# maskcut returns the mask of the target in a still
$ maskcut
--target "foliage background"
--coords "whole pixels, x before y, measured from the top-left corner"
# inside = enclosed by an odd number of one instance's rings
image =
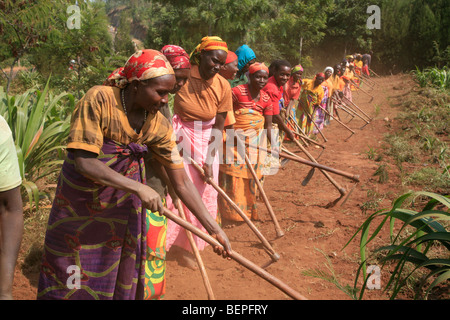
[[[379,73],[401,72],[435,66],[440,67],[448,66],[450,59],[450,6],[448,0],[228,0],[94,0],[90,1],[46,0],[22,1],[5,0],[0,2],[0,65],[3,85],[16,75],[8,73],[10,67],[19,65],[37,73],[22,75],[29,83],[31,79],[43,85],[52,73],[50,87],[70,91],[79,96],[92,85],[99,84],[117,67],[121,65],[134,51],[136,47],[159,49],[166,44],[179,44],[190,53],[205,35],[217,35],[226,40],[231,51],[246,43],[256,52],[258,60],[268,63],[275,59],[284,58],[294,64],[301,63],[310,74],[341,61],[346,54],[374,51],[373,68]],[[368,30],[366,23],[371,14],[367,13],[368,5],[378,5],[381,9],[381,29]],[[70,15],[66,9],[77,2],[81,15],[81,29],[68,29],[66,22]],[[74,72],[68,70],[70,59],[77,62]],[[20,82],[10,89],[20,91]]]

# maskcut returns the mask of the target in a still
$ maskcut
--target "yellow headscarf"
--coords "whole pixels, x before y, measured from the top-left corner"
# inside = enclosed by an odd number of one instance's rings
[[[203,38],[201,42],[190,55],[191,63],[194,64],[198,65],[199,63],[199,57],[200,53],[204,50],[208,51],[217,50],[222,50],[228,53],[228,50],[227,43],[217,36],[207,36]]]

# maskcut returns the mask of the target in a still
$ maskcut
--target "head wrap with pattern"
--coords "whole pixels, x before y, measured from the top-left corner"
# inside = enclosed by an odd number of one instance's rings
[[[120,88],[124,88],[130,83],[135,80],[142,81],[159,77],[165,75],[174,74],[173,69],[166,57],[160,51],[149,49],[145,49],[138,51],[131,56],[125,64],[124,67],[116,69],[108,78],[105,82],[105,85],[116,86]]]
[[[194,50],[191,54],[190,57],[190,62],[193,64],[198,65],[199,63],[199,59],[201,52],[204,51],[222,50],[228,53],[228,48],[227,43],[217,36],[205,36],[207,37],[203,37],[201,42]]]
[[[173,69],[190,69],[191,65],[189,60],[189,56],[183,48],[179,46],[175,45],[165,45],[161,50],[162,54],[163,53],[170,63]]]
[[[304,70],[302,66],[301,65],[297,65],[292,68],[292,73],[295,73],[301,71],[303,72]]]

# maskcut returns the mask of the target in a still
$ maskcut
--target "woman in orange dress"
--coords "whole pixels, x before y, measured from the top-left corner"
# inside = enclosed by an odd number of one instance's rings
[[[273,106],[269,96],[262,90],[268,82],[269,69],[262,63],[254,63],[249,68],[249,83],[239,85],[233,88],[233,107],[235,120],[234,129],[238,140],[257,146],[266,146],[267,138],[272,139],[271,134]],[[236,205],[246,214],[249,219],[258,219],[256,199],[256,182],[245,160],[245,152],[258,178],[262,178],[261,171],[263,167],[263,155],[256,149],[246,146],[244,150],[235,145],[234,135],[229,134],[224,151],[224,163],[220,165],[219,184]],[[236,221],[243,221],[242,217],[233,209],[223,197],[219,197],[218,202],[220,215],[223,222]]]
[[[224,125],[227,113],[232,110],[232,98],[230,85],[226,79],[218,74],[226,61],[228,50],[227,43],[220,38],[215,37],[204,37],[201,42],[192,53],[190,58],[191,70],[188,80],[175,96],[174,103],[174,109],[173,126],[179,150],[182,155],[185,169],[189,177],[193,182],[202,199],[212,219],[217,220],[217,191],[210,185],[205,183],[205,179],[211,179],[218,183],[219,161],[218,148],[222,148]],[[193,269],[197,268],[190,244],[185,231],[179,226],[169,220],[167,234],[167,246],[168,254],[174,255],[180,264]],[[205,230],[201,224],[191,212],[189,208],[184,208],[187,219],[193,224],[201,229]],[[203,250],[208,244],[203,240],[194,235],[194,239],[199,250]],[[177,213],[172,197],[168,194],[167,201],[167,207]],[[191,162],[190,157],[205,170],[205,177],[199,172]]]

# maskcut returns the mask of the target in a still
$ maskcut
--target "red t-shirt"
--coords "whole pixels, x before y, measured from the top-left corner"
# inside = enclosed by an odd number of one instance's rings
[[[258,102],[254,101],[251,96],[248,84],[243,84],[232,88],[233,108],[235,110],[244,109],[242,108],[252,109],[258,112],[263,115],[273,115],[273,105],[269,96],[262,89],[260,92],[260,98]]]
[[[283,87],[278,85],[274,77],[275,76],[273,76],[268,79],[268,82],[262,91],[266,92],[269,96],[273,107],[273,115],[278,115],[280,112],[280,101],[283,97]]]

